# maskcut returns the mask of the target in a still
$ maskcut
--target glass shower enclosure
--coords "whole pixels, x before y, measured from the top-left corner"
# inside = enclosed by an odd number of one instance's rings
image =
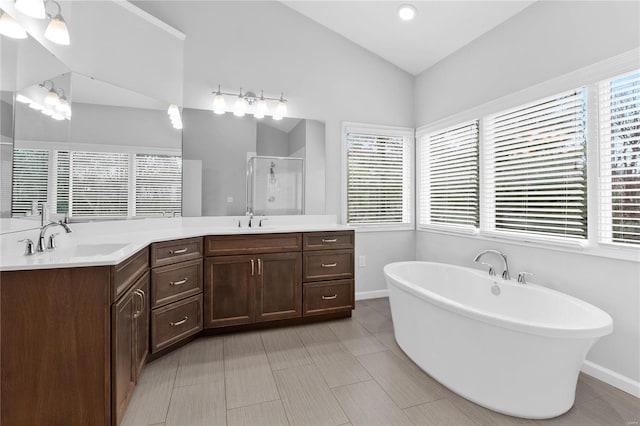
[[[292,157],[253,156],[247,161],[247,212],[256,215],[304,215],[304,159]]]

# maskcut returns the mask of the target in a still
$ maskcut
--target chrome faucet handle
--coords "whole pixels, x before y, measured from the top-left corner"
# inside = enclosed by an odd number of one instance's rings
[[[35,254],[35,248],[34,244],[32,240],[27,238],[28,239],[24,239],[17,241],[26,243],[24,256],[30,256]]]
[[[527,284],[526,277],[527,276],[533,277],[534,275],[533,273],[527,272],[520,272],[518,275],[517,282],[521,284]]]
[[[263,227],[263,221],[265,221],[269,219],[267,218],[261,218],[259,222],[259,227]]]
[[[488,272],[490,276],[495,276],[495,268],[492,264],[485,262],[481,262],[481,264],[489,267],[489,268]]]
[[[47,249],[52,250],[56,248],[55,237],[60,234],[58,233],[52,233],[49,237]]]

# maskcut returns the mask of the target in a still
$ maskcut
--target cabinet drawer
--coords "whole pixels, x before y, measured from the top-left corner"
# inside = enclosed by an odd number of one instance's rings
[[[197,260],[184,262],[152,269],[151,276],[151,307],[154,308],[168,304],[192,295],[199,294],[202,290],[202,258]]]
[[[354,309],[354,284],[353,280],[341,280],[337,281],[305,284],[303,287],[303,316],[310,316]]]
[[[202,295],[200,294],[151,311],[151,352],[154,353],[202,330]]]
[[[112,301],[116,301],[138,278],[148,270],[149,266],[149,248],[146,247],[137,253],[119,264],[113,267],[113,272],[112,276],[113,282],[112,288],[113,296]]]
[[[253,254],[281,252],[301,251],[302,246],[302,234],[298,233],[282,233],[284,234],[236,235],[212,236],[205,237],[206,256]]]
[[[323,232],[303,233],[303,250],[307,251],[314,250],[348,249],[353,249],[354,245],[354,231],[342,231],[338,232]]]
[[[352,250],[332,250],[328,251],[313,251],[304,253],[303,268],[303,281],[317,281],[338,279],[349,278],[353,278],[353,271],[354,267]]]
[[[192,259],[196,259],[202,257],[202,237],[185,239],[156,243],[151,244],[151,265],[152,267],[165,265]]]

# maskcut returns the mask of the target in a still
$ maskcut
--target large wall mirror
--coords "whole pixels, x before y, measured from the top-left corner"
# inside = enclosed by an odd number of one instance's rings
[[[43,203],[47,204],[49,213],[68,215],[71,221],[177,216],[181,215],[182,187],[182,131],[174,127],[167,113],[168,103],[70,70],[33,38],[15,40],[2,38],[2,129],[1,152],[2,192],[0,203],[2,217],[27,220],[39,214]]]
[[[325,180],[325,124],[319,120],[288,118],[274,120],[269,117],[257,119],[252,116],[237,117],[232,114],[216,115],[211,111],[185,108],[183,112],[184,125],[183,140],[184,175],[184,216],[198,216],[243,215],[250,212],[259,215],[303,214],[324,214]]]

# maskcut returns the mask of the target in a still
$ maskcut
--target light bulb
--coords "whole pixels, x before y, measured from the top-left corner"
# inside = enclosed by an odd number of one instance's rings
[[[38,19],[45,19],[46,15],[44,1],[42,0],[16,0],[15,7],[17,10],[26,15]]]
[[[264,117],[268,112],[268,107],[266,101],[262,95],[261,94],[261,98],[258,101],[256,107],[256,112],[254,115],[254,117],[259,119]]]
[[[416,16],[417,12],[416,8],[413,6],[408,4],[404,4],[399,7],[398,12],[399,17],[403,20],[407,21],[412,20]]]
[[[236,100],[234,107],[234,111],[233,114],[238,117],[242,117],[245,115],[246,107],[247,109],[247,104],[246,100],[242,94],[240,94]]]
[[[176,104],[171,104],[168,109],[168,115],[171,116],[179,115],[179,109]]]
[[[44,107],[42,105],[35,102],[33,102],[29,104],[29,107],[33,109],[38,111],[43,110]]]
[[[16,96],[16,101],[21,103],[30,104],[32,103],[32,99],[31,101],[29,98],[22,94],[18,93]]]
[[[46,94],[45,99],[45,104],[53,106],[57,106],[59,104],[60,100],[60,99],[57,93],[52,89]]]
[[[23,39],[27,38],[27,34],[23,27],[9,15],[4,11],[0,8],[0,34],[4,35],[11,38],[18,39]]]
[[[68,29],[65,21],[60,14],[59,14],[54,17],[52,17],[45,31],[44,36],[49,40],[57,44],[62,45],[69,45],[70,41]]]
[[[278,116],[281,118],[287,115],[287,110],[286,101],[281,97],[276,107],[276,112],[273,117]]]

